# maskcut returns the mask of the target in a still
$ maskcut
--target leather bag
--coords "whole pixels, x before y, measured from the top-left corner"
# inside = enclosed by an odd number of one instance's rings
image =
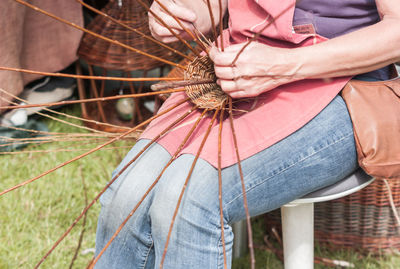
[[[375,178],[400,179],[400,77],[391,80],[368,82],[370,81],[350,80],[342,91],[342,96],[346,103],[352,120],[359,164],[364,171]]]

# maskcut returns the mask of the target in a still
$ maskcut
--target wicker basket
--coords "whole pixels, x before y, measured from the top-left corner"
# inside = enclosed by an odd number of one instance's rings
[[[375,180],[372,184],[360,191],[343,198],[326,202],[315,204],[315,218],[314,222],[315,232],[315,240],[319,243],[329,248],[336,249],[349,248],[356,249],[362,252],[385,252],[389,253],[400,250],[400,230],[398,226],[391,207],[387,188],[385,184],[382,180]],[[273,227],[280,229],[280,210],[276,210],[267,214],[266,220],[268,232]],[[389,181],[395,207],[400,209],[400,181]]]
[[[79,57],[91,65],[102,67],[109,70],[148,70],[165,65],[165,64],[117,45],[85,33],[82,39],[78,52]],[[87,27],[90,30],[105,37],[115,40],[147,53],[167,60],[174,61],[178,59],[177,55],[127,28],[114,22],[103,16],[98,15],[94,19]],[[148,36],[151,36],[150,30],[148,24],[147,10],[141,4],[135,0],[112,0],[101,10],[106,14],[124,24],[138,30]],[[169,45],[173,48],[179,51],[185,51],[183,43],[174,43]],[[150,6],[151,0],[145,0],[146,5]]]

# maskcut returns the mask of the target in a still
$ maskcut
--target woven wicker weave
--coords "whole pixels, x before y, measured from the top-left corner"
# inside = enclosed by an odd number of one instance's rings
[[[400,230],[395,220],[389,201],[388,191],[383,181],[379,180],[375,180],[372,184],[360,191],[343,198],[326,202],[315,204],[315,218],[314,222],[315,230],[315,240],[321,244],[333,249],[346,248],[358,249],[363,252],[393,252],[393,250],[400,250]],[[280,210],[276,210],[267,214],[266,219],[268,231],[272,227],[280,228]],[[400,208],[400,181],[389,181],[393,197],[396,208]]]
[[[193,85],[185,87],[186,93],[190,98],[192,102],[202,108],[216,109],[226,102],[228,97],[216,83],[212,83],[206,84]],[[211,60],[208,56],[196,57],[192,62],[188,64],[187,68],[184,73],[185,80],[211,79],[216,81],[216,77],[213,64]]]
[[[164,65],[163,63],[145,56],[141,55],[122,47],[97,38],[89,34],[85,34],[82,39],[78,52],[79,57],[85,60],[90,64],[112,70],[149,70]],[[175,54],[151,41],[144,38],[130,30],[120,25],[116,24],[103,16],[98,15],[87,27],[89,30],[148,53],[165,59],[174,61],[177,57]],[[148,24],[147,10],[135,0],[111,0],[102,10],[103,12],[125,24],[140,31],[148,36],[151,36]],[[181,51],[184,51],[182,44],[176,44],[171,46]],[[151,1],[146,0],[149,6]]]

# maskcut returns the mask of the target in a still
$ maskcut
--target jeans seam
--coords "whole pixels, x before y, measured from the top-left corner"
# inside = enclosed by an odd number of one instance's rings
[[[264,183],[265,181],[278,175],[284,172],[301,162],[302,162],[318,153],[335,144],[338,143],[347,138],[353,136],[353,133],[352,133],[345,136],[344,136],[340,139],[336,140],[332,143],[329,144],[324,147],[323,147],[309,155],[304,157],[291,165],[268,177],[248,189],[245,190],[246,194],[247,193],[259,185]],[[227,204],[226,202],[226,206],[230,204],[239,198],[243,196],[243,192],[235,197],[230,201]]]
[[[151,238],[151,244],[148,249],[148,251],[145,257],[144,263],[142,268],[144,269],[145,268],[148,261],[148,257],[150,256],[151,248],[153,247],[154,243],[154,242]]]
[[[218,262],[217,260],[218,265],[222,264],[222,267],[223,269],[224,267],[224,262],[223,249],[222,252],[221,254],[221,250],[223,247],[222,239],[222,235],[220,235],[217,245],[218,253]],[[221,262],[221,256],[222,254],[222,263]],[[221,266],[218,266],[218,268],[221,268]],[[224,229],[224,227],[221,228]],[[221,248],[220,247],[221,245]]]

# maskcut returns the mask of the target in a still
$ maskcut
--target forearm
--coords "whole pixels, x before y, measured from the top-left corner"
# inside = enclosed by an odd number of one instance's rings
[[[385,66],[389,64],[400,60],[400,19],[396,17],[388,17],[376,24],[313,46],[294,49],[290,58],[296,61],[295,65],[297,65],[296,78],[327,78],[354,75],[371,71]]]

